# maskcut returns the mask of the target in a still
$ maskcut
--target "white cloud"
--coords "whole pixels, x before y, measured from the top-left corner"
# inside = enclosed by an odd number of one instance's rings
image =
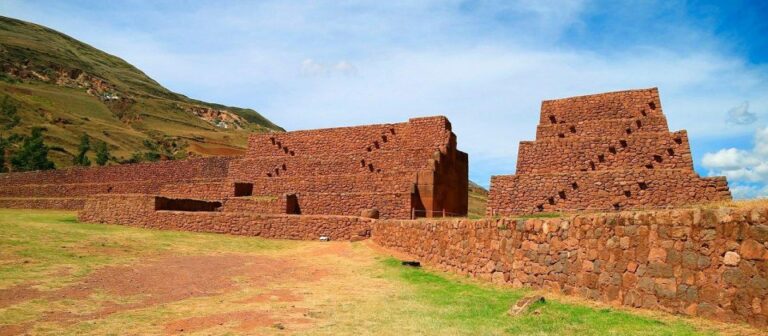
[[[735,107],[731,108],[728,112],[728,116],[727,121],[730,123],[740,125],[748,125],[754,123],[757,119],[756,114],[749,111],[749,103],[750,102],[746,101],[741,104]]]
[[[344,75],[349,76],[357,74],[357,68],[352,64],[344,60],[337,62],[334,64],[326,64],[318,62],[310,58],[302,61],[301,66],[301,74],[307,76],[339,75]]]
[[[301,65],[301,74],[306,75],[312,76],[325,74],[327,68],[323,65],[317,62],[312,59],[305,59]]]
[[[768,196],[768,127],[764,128],[760,128],[755,131],[753,148],[749,150],[744,150],[733,148],[722,149],[713,153],[706,153],[703,158],[702,163],[705,168],[709,169],[709,175],[712,176],[722,175],[727,177],[729,181],[733,195],[738,198],[747,198]]]

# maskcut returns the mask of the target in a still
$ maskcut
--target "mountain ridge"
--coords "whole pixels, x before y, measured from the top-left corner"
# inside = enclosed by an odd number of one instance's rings
[[[58,166],[68,166],[82,132],[98,140],[106,142],[116,159],[124,159],[147,148],[147,141],[183,156],[229,155],[241,153],[247,144],[247,134],[254,132],[280,132],[285,131],[254,110],[201,101],[167,89],[139,69],[117,56],[106,53],[61,32],[36,24],[0,16],[0,95],[9,97],[18,107],[21,123],[13,133],[28,133],[33,126],[46,128],[46,141],[54,150],[51,155]]]

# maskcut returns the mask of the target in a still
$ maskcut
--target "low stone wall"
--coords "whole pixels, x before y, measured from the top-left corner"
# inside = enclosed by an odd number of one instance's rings
[[[78,216],[80,221],[99,223],[119,224],[145,228],[186,231],[222,233],[283,239],[315,240],[322,236],[327,236],[334,240],[357,240],[367,238],[370,232],[370,226],[373,220],[358,217],[336,216],[278,215],[268,215],[245,212],[202,212],[154,211],[155,197],[144,195],[98,195],[88,199],[83,209]]]
[[[412,194],[408,192],[406,193],[301,193],[297,195],[299,207],[302,214],[313,215],[325,214],[330,215],[359,216],[363,210],[375,208],[379,210],[380,215],[382,219],[393,218],[410,218],[411,214],[411,202]]]
[[[133,164],[113,165],[101,167],[74,167],[63,169],[0,174],[0,185],[58,184],[109,183],[136,181],[177,182],[198,179],[221,179],[226,177],[229,165],[233,157],[207,157],[192,159]]]
[[[44,209],[67,210],[78,210],[83,208],[86,200],[85,198],[78,198],[73,198],[0,198],[0,208],[31,209]]]
[[[166,197],[181,198],[203,199],[206,200],[220,200],[225,198],[234,196],[234,183],[221,181],[217,181],[213,182],[200,182],[178,183],[169,183],[162,186],[159,191],[146,193],[151,194],[157,193]]]
[[[711,210],[691,209],[585,215],[562,218],[517,220],[512,219],[454,220],[380,220],[373,225],[372,238],[378,244],[417,256],[422,262],[447,270],[501,283],[542,288],[621,305],[654,309],[727,321],[744,321],[757,326],[767,326],[768,316],[768,207]]]
[[[281,196],[267,197],[268,196],[256,197],[230,198],[223,201],[223,206],[221,211],[226,212],[254,213],[261,214],[287,214],[288,207],[287,200],[287,195],[279,195]]]

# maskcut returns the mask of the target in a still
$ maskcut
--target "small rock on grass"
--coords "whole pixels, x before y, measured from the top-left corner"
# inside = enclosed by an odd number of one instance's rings
[[[539,302],[544,303],[545,301],[544,297],[540,295],[532,295],[523,298],[519,300],[509,309],[508,314],[511,316],[517,316],[522,314],[527,311],[529,307],[535,303]],[[535,315],[539,315],[541,312],[538,308],[534,313]]]

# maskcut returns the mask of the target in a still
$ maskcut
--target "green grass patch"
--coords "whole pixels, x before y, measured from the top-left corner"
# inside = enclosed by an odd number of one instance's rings
[[[439,315],[430,317],[439,321],[430,322],[437,325],[447,325],[462,334],[565,335],[710,335],[715,333],[698,330],[682,319],[676,319],[672,322],[657,320],[614,309],[602,309],[563,303],[550,300],[532,305],[527,313],[511,318],[507,313],[510,306],[525,295],[527,291],[522,289],[512,289],[479,284],[461,279],[448,278],[419,268],[401,266],[401,261],[391,258],[383,261],[386,267],[390,269],[391,275],[414,289],[414,294],[412,298]]]
[[[48,287],[58,287],[90,273],[93,269],[102,265],[128,263],[144,257],[165,253],[184,254],[228,253],[244,253],[263,252],[267,250],[278,250],[293,244],[293,242],[270,240],[253,237],[242,237],[208,233],[149,230],[116,225],[82,223],[78,221],[74,212],[0,209],[0,255],[4,261],[0,266],[0,286],[5,287],[28,281],[39,282]],[[60,269],[69,269],[68,276],[48,276]]]
[[[515,217],[518,218],[527,219],[536,218],[558,218],[562,216],[562,214],[560,213],[548,213],[545,212],[541,213],[537,213],[518,216]]]

